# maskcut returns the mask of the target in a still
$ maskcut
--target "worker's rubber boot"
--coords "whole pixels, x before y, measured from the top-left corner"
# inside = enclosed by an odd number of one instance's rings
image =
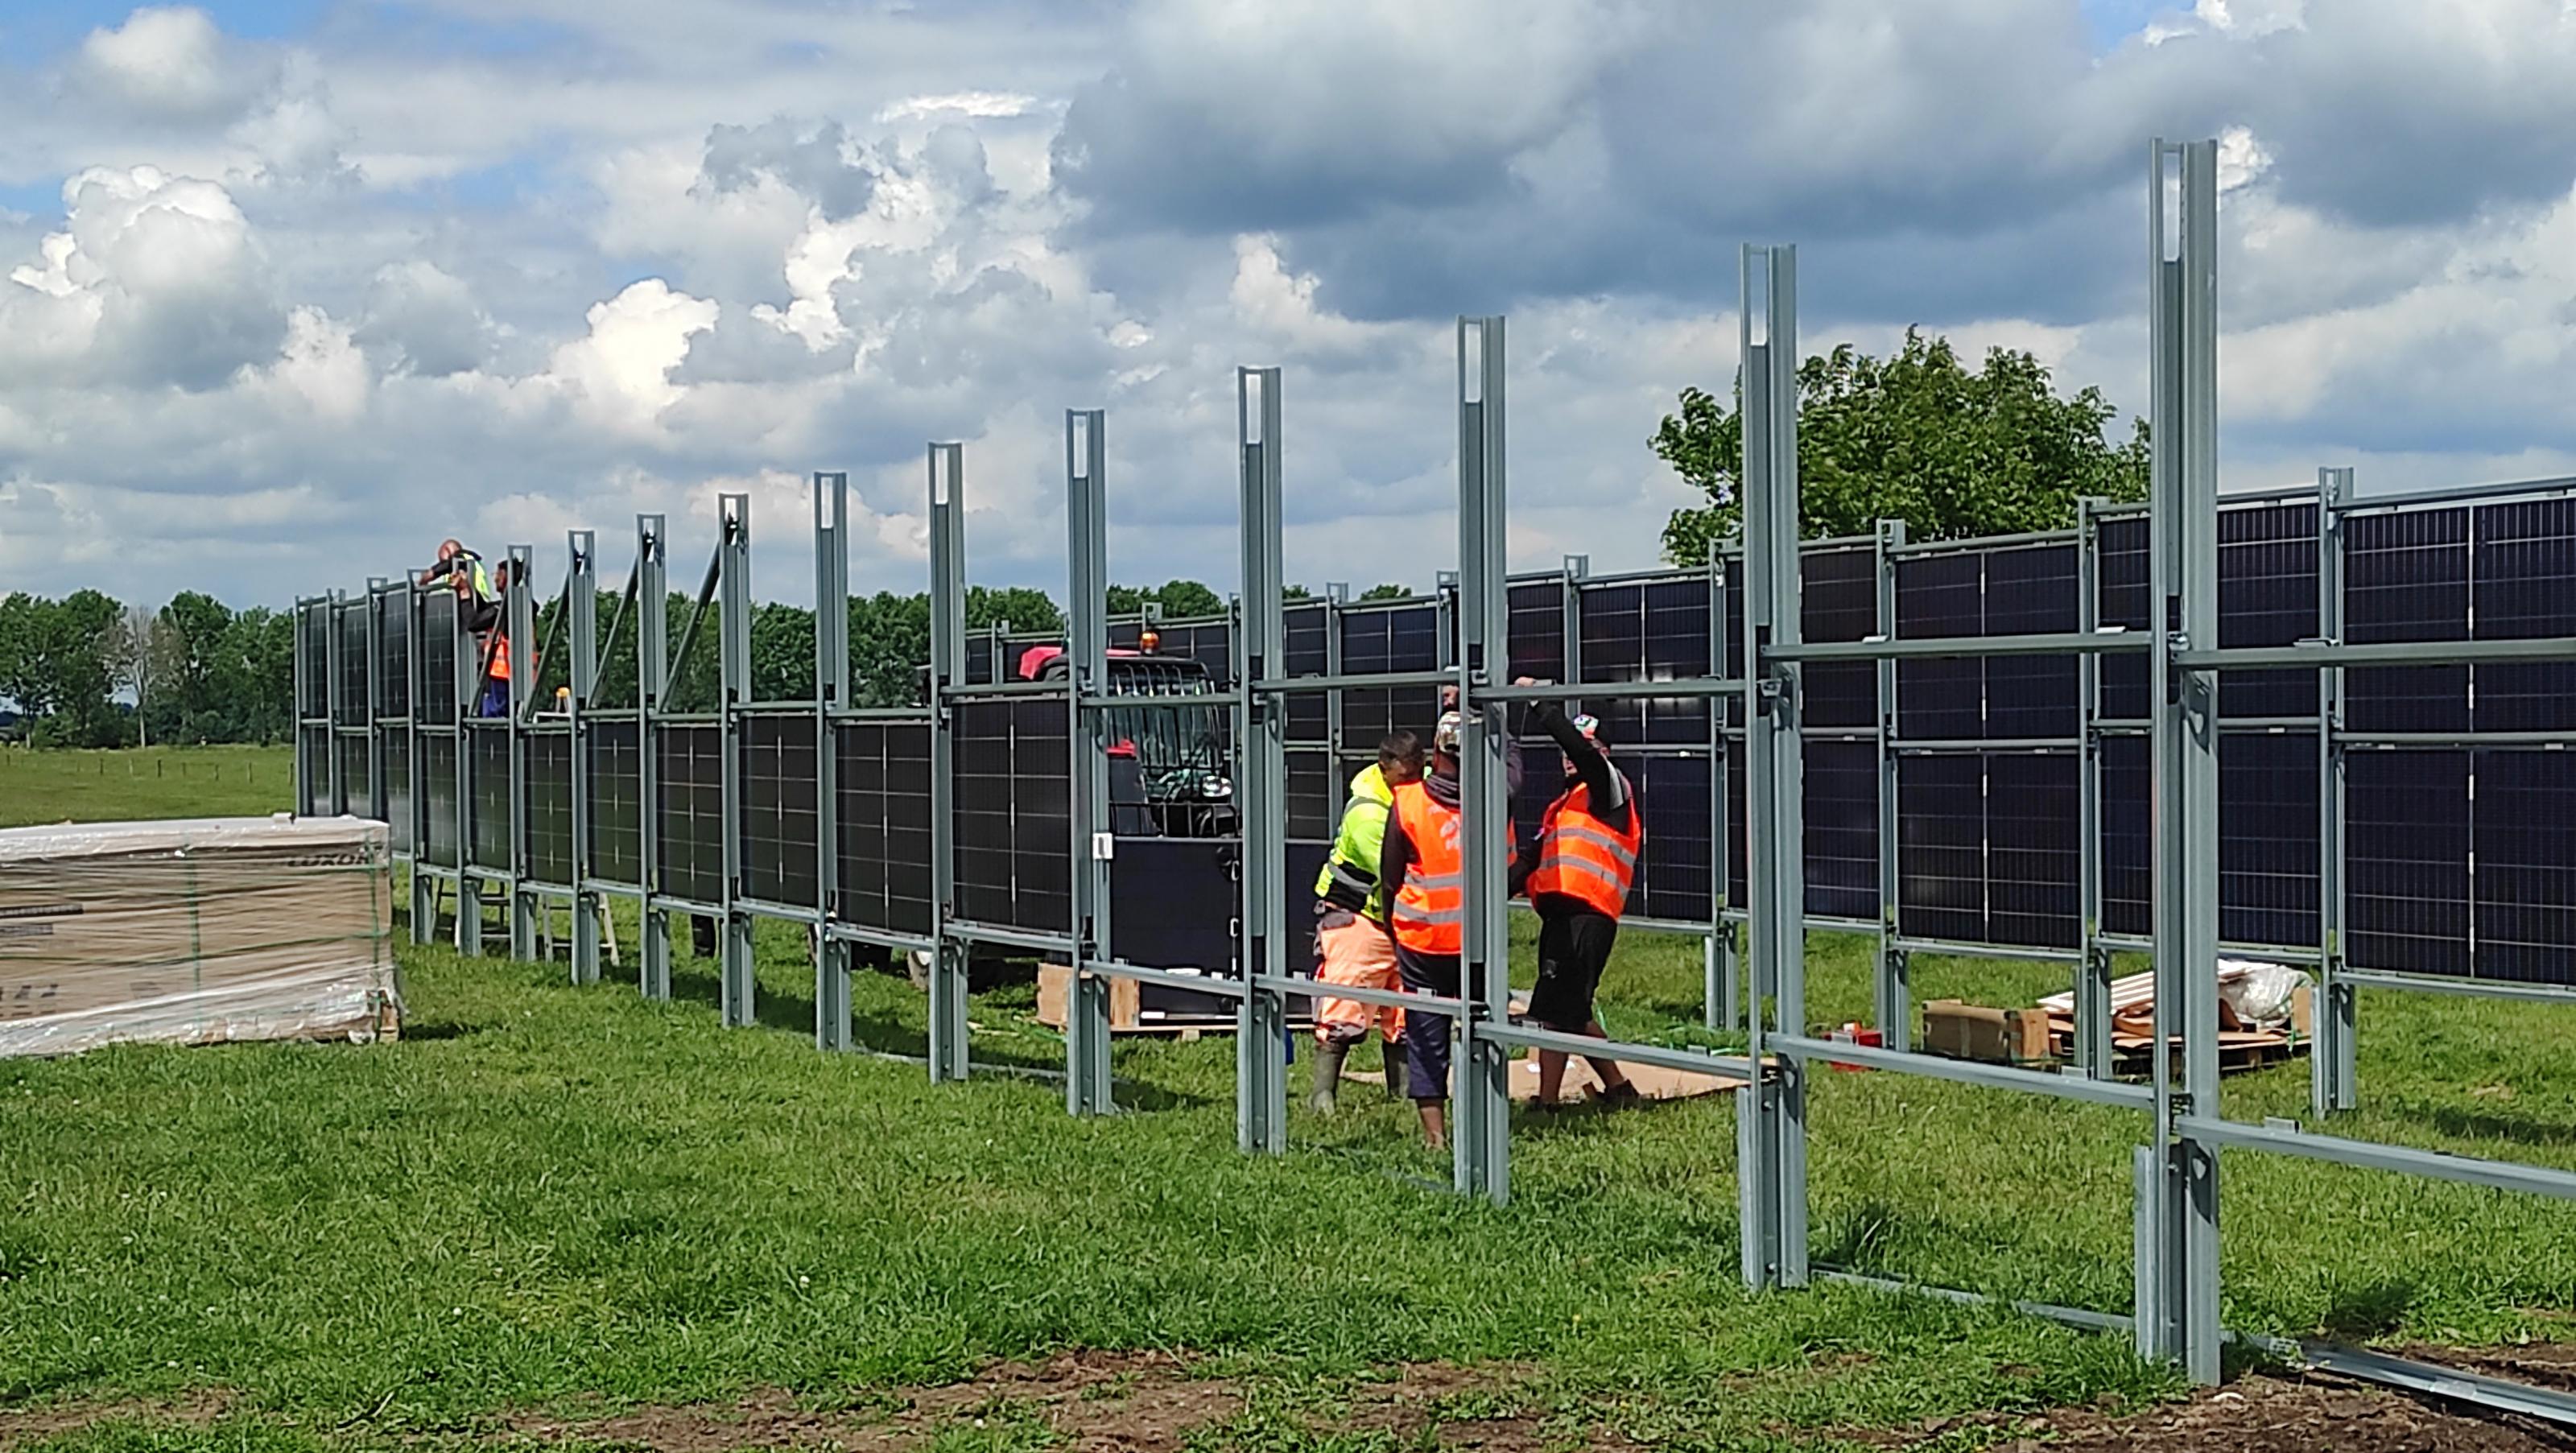
[[[1326,1043],[1319,1045],[1313,1073],[1313,1084],[1308,1102],[1309,1108],[1320,1114],[1332,1114],[1336,1108],[1338,1086],[1348,1052],[1348,1044]]]
[[[1400,1101],[1407,1098],[1407,1047],[1400,1041],[1384,1041],[1381,1046],[1383,1068],[1389,1101]]]

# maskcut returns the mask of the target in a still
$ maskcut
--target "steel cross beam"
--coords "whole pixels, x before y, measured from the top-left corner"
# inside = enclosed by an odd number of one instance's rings
[[[839,847],[837,744],[832,714],[847,705],[850,692],[847,591],[847,473],[818,471],[812,475],[815,564],[815,705],[816,899],[819,921],[811,947],[814,975],[815,1040],[818,1050],[837,1051],[853,1048],[848,945],[830,931],[837,920],[840,858]]]
[[[567,533],[568,568],[566,606],[570,656],[568,672],[569,791],[572,905],[570,978],[577,986],[597,983],[600,976],[599,898],[589,883],[594,869],[592,838],[591,750],[584,714],[597,683],[598,665],[596,623],[596,543],[592,530],[572,530]]]
[[[656,723],[664,704],[669,672],[666,522],[662,514],[637,515],[636,602],[637,719],[641,907],[639,917],[639,991],[647,1000],[668,1001],[672,996],[669,913],[654,906],[664,887],[660,843],[660,746]]]
[[[1509,1196],[1509,1046],[1482,1033],[1509,1020],[1509,963],[1506,879],[1513,826],[1505,755],[1512,750],[1506,709],[1478,694],[1508,681],[1505,536],[1506,505],[1505,324],[1499,316],[1459,319],[1457,338],[1459,390],[1459,577],[1454,612],[1458,644],[1454,664],[1463,720],[1460,769],[1463,896],[1462,997],[1469,1007],[1455,1019],[1460,1048],[1453,1071],[1452,1117],[1453,1174],[1457,1190],[1503,1204]]]
[[[1110,1064],[1110,982],[1087,967],[1092,961],[1113,959],[1110,880],[1114,834],[1111,820],[1105,715],[1085,709],[1083,698],[1107,691],[1105,476],[1105,411],[1066,411],[1067,504],[1069,558],[1066,660],[1070,766],[1071,952],[1066,1031],[1068,1111],[1079,1116],[1114,1111]]]
[[[1748,907],[1753,975],[1749,1059],[1761,1062],[1769,1033],[1804,1036],[1804,899],[1801,705],[1796,285],[1794,247],[1747,247],[1742,254],[1740,328],[1745,400],[1743,447],[1747,710]],[[1738,1092],[1739,1169],[1744,1277],[1754,1287],[1803,1285],[1807,1280],[1805,1066],[1784,1057],[1777,1080],[1755,1082]]]
[[[961,443],[930,443],[926,452],[930,564],[931,665],[927,701],[931,718],[930,747],[932,938],[928,1019],[929,1078],[934,1082],[965,1079],[969,1071],[966,944],[952,934],[950,925],[956,916],[953,707],[948,697],[964,670],[965,509]]]
[[[1237,1143],[1242,1151],[1278,1154],[1285,1150],[1287,1110],[1286,996],[1264,984],[1287,975],[1288,929],[1280,846],[1287,838],[1285,728],[1289,700],[1254,691],[1252,683],[1276,673],[1284,658],[1280,369],[1270,367],[1237,369],[1242,603],[1235,641],[1235,751],[1239,832],[1242,846],[1239,968],[1246,990],[1237,1002]]]
[[[753,918],[739,906],[745,895],[741,811],[744,798],[741,777],[741,707],[750,700],[750,498],[746,493],[718,495],[719,542],[716,556],[719,591],[719,721],[723,890],[719,918],[721,1000],[725,1025],[745,1028],[756,1022]]]

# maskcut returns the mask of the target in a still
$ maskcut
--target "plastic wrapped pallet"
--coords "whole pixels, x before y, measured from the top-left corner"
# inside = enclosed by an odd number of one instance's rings
[[[390,943],[391,876],[386,824],[358,818],[278,817],[65,825],[0,830],[0,1056],[62,1055],[127,1041],[188,1044],[277,1039],[372,1040],[397,1033],[402,1000]]]

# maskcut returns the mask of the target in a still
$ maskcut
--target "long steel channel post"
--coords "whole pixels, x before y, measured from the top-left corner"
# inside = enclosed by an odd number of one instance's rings
[[[1105,411],[1068,409],[1065,418],[1068,540],[1067,673],[1064,689],[1070,759],[1071,952],[1066,1031],[1068,1111],[1078,1116],[1112,1113],[1110,982],[1089,966],[1114,957],[1111,882],[1115,838],[1112,830],[1105,715],[1086,707],[1083,698],[1107,691],[1105,475]]]
[[[728,1027],[748,1027],[756,1023],[756,985],[752,916],[743,909],[745,860],[739,808],[743,800],[741,763],[742,709],[750,700],[750,496],[731,493],[718,496],[719,682],[717,702],[721,792],[722,890],[718,919],[722,1019]]]
[[[660,739],[657,718],[662,715],[669,681],[666,519],[657,513],[637,515],[637,555],[636,650],[640,876],[638,970],[640,994],[648,1000],[667,1002],[672,998],[670,923],[668,911],[657,906],[665,887],[660,840]]]
[[[1268,367],[1237,369],[1238,459],[1240,480],[1241,606],[1235,641],[1236,809],[1241,848],[1237,938],[1244,991],[1237,1002],[1237,1125],[1239,1150],[1275,1154],[1286,1149],[1287,1096],[1287,998],[1275,985],[1288,974],[1288,929],[1281,846],[1286,840],[1286,698],[1262,693],[1253,684],[1284,669],[1283,545],[1280,369]]]
[[[929,1075],[933,1083],[965,1079],[969,1071],[966,944],[949,931],[956,912],[955,780],[954,708],[948,697],[965,670],[964,585],[965,567],[963,444],[932,442],[925,449],[930,556],[931,665],[926,703],[931,716],[930,751],[932,922],[928,1041]]]
[[[1509,1198],[1509,1046],[1482,1033],[1508,1023],[1510,986],[1507,878],[1513,823],[1505,755],[1513,750],[1505,705],[1480,694],[1509,680],[1505,602],[1506,436],[1505,320],[1493,317],[1459,319],[1457,339],[1459,378],[1459,573],[1455,670],[1462,717],[1460,847],[1463,895],[1461,993],[1467,1008],[1453,1020],[1460,1045],[1453,1069],[1451,1135],[1456,1189],[1502,1204]]]
[[[815,685],[816,925],[812,945],[814,980],[814,1035],[818,1050],[845,1051],[854,1047],[849,946],[832,931],[838,919],[840,879],[839,778],[835,713],[847,706],[851,693],[848,629],[847,473],[817,471],[811,475],[814,516],[815,587]]]
[[[536,615],[531,583],[534,549],[527,545],[511,545],[508,550],[510,577],[505,594],[505,629],[511,654],[505,717],[506,759],[509,768],[507,877],[506,898],[511,958],[533,962],[538,956],[538,919],[542,909],[528,888],[530,873],[530,825],[527,812],[526,719],[533,709],[538,685]]]
[[[601,942],[599,919],[604,906],[594,884],[593,803],[590,782],[590,729],[586,711],[597,682],[599,664],[596,628],[596,538],[593,530],[568,530],[566,603],[569,652],[567,714],[572,907],[570,978],[578,986],[599,982]]]

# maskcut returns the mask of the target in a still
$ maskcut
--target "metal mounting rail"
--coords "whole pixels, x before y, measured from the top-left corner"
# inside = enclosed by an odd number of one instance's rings
[[[2266,1125],[2251,1124],[2191,1114],[2176,1118],[2179,1131],[2210,1143],[2368,1169],[2383,1170],[2515,1192],[2576,1200],[2576,1174],[2547,1168],[2343,1138]]]
[[[1802,1060],[1865,1067],[1928,1078],[2141,1111],[2153,1109],[2154,1095],[2149,1087],[2062,1074],[1774,1033],[1766,1038],[1766,1045],[1784,1055]]]

